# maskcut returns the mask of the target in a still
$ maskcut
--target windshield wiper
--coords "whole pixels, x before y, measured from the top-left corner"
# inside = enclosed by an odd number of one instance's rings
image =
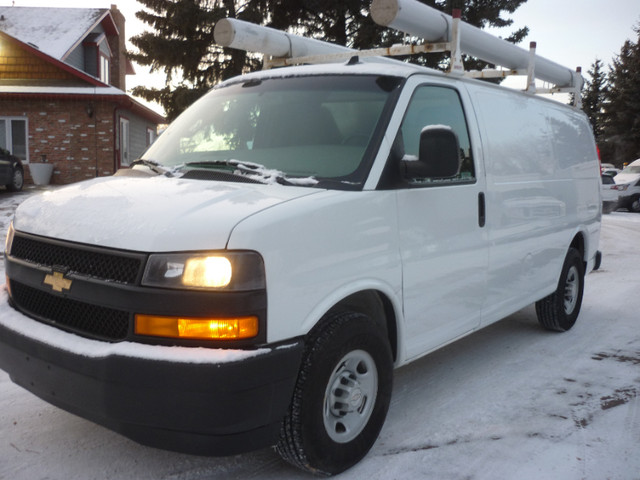
[[[154,172],[160,175],[163,175],[171,177],[173,176],[170,171],[169,171],[156,161],[144,159],[138,159],[130,164],[130,167],[135,167],[133,166],[141,165],[145,166]]]
[[[188,162],[182,165],[188,167],[195,167],[204,166],[202,167],[211,166],[231,166],[235,167],[239,162],[236,160],[228,160],[207,160]]]
[[[261,164],[233,159],[224,159],[222,160],[208,160],[189,162],[184,164],[179,168],[186,167],[190,167],[195,168],[212,166],[233,167],[233,171],[228,172],[229,174],[247,178],[260,183],[267,184],[277,183],[281,185],[290,186],[316,186],[319,181],[312,177],[297,178],[299,177],[289,177],[279,170],[271,169]]]
[[[316,180],[310,180],[307,182],[297,182],[293,179],[289,180],[283,172],[274,169],[270,169],[265,166],[260,164],[232,159],[225,159],[223,160],[208,160],[189,162],[184,164],[185,167],[192,167],[223,166],[233,167],[234,171],[229,173],[240,176],[249,178],[264,184],[277,183],[282,185],[291,186],[308,185]]]

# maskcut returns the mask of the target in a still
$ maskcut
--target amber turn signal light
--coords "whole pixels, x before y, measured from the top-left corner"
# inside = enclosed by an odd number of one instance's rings
[[[157,316],[153,315],[135,314],[135,334],[144,335],[175,338],[211,340],[238,340],[256,337],[258,333],[258,318],[254,316],[227,318],[202,318]]]

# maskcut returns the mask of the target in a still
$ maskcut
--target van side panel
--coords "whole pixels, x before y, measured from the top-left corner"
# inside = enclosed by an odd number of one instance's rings
[[[228,249],[253,249],[261,252],[264,259],[267,279],[267,299],[268,307],[267,336],[269,342],[277,342],[306,334],[322,316],[340,301],[357,292],[371,290],[379,292],[389,299],[398,315],[402,313],[401,301],[402,277],[397,238],[396,200],[394,192],[359,192],[327,191],[291,202],[285,202],[242,220],[231,232]]]
[[[597,224],[599,217],[597,161],[593,139],[582,116],[568,107],[556,106],[550,101],[491,87],[470,85],[469,88],[479,123],[485,155],[485,166],[487,174],[487,202],[486,211],[490,240],[488,290],[483,315],[482,324],[490,323],[542,298],[555,290],[566,252],[577,231],[588,231],[590,224]]]

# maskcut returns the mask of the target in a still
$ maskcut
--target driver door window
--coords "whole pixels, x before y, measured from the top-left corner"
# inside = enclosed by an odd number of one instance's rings
[[[436,184],[467,183],[475,181],[475,171],[471,151],[471,147],[464,112],[457,92],[450,88],[434,86],[421,86],[415,90],[394,143],[393,153],[397,157],[394,161],[405,160],[417,160],[419,153],[420,133],[424,127],[433,125],[448,126],[457,134],[460,147],[461,167],[457,176],[450,178],[433,178],[407,179],[410,184],[418,186],[423,185],[428,186]]]

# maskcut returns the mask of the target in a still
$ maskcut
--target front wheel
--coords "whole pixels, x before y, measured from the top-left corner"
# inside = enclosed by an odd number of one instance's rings
[[[629,210],[633,212],[640,213],[640,196],[634,196],[629,204]]]
[[[15,167],[14,171],[13,171],[11,183],[6,185],[7,190],[13,192],[18,192],[22,190],[24,182],[24,176],[23,172],[21,168]]]
[[[332,475],[344,471],[362,459],[374,444],[385,420],[390,401],[392,388],[393,362],[389,343],[383,328],[361,313],[341,312],[328,316],[310,333],[289,412],[284,419],[277,451],[288,462],[304,470],[321,475]]]
[[[572,328],[577,319],[581,306],[584,284],[584,265],[578,249],[570,248],[565,259],[556,291],[535,304],[537,316],[540,323],[545,329],[563,332]]]

